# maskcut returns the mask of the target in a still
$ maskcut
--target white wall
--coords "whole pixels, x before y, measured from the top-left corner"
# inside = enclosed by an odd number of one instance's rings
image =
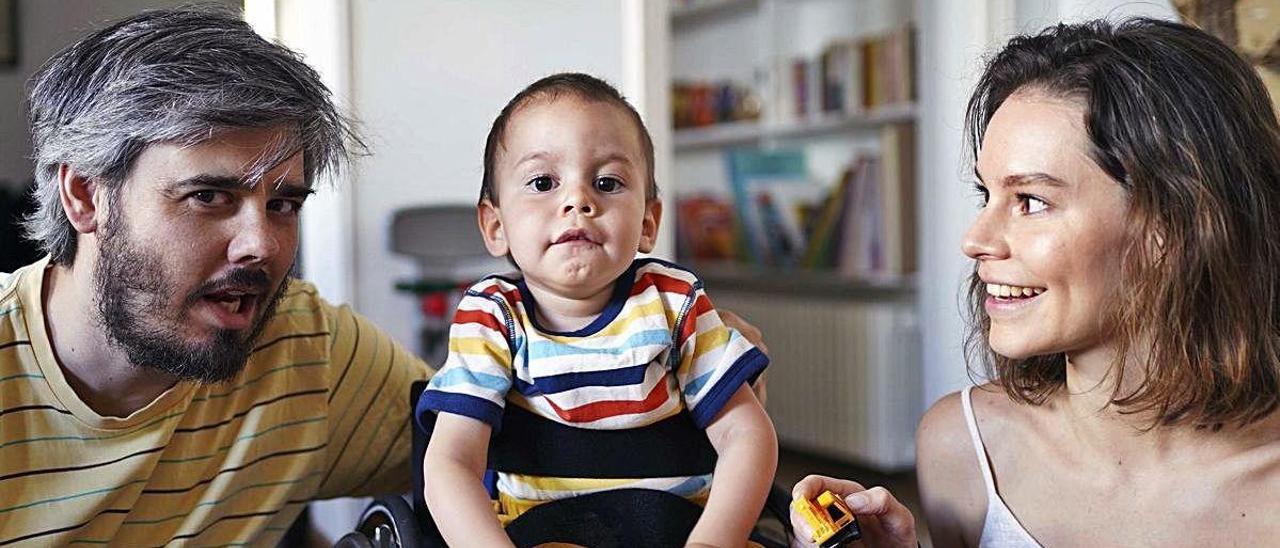
[[[415,276],[415,264],[409,259],[394,255],[388,249],[388,222],[395,209],[414,205],[451,203],[474,205],[479,189],[484,138],[494,117],[510,97],[537,78],[558,71],[572,70],[592,73],[621,86],[624,75],[623,3],[618,1],[583,2],[568,0],[529,2],[514,0],[475,2],[444,0],[425,2],[352,2],[352,97],[356,115],[363,123],[375,155],[362,161],[354,181],[356,290],[354,306],[399,340],[415,349],[419,322],[414,300],[392,290],[395,281]]]
[[[109,2],[94,0],[17,1],[18,64],[13,67],[0,67],[0,183],[26,184],[32,178],[31,145],[26,123],[25,96],[25,82],[50,57],[76,40],[112,21],[152,8],[169,7],[185,4],[187,0],[113,0]],[[237,7],[240,2],[233,0],[221,0],[213,2]]]

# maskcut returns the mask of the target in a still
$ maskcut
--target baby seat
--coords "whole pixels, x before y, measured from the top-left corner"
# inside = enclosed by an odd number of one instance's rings
[[[501,430],[491,439],[488,463],[489,470],[550,476],[607,478],[684,476],[711,473],[717,456],[706,436],[686,413],[643,428],[613,431],[581,429],[549,421],[513,406],[507,406]],[[703,508],[682,497],[662,491],[643,489],[618,489],[544,503],[524,513],[507,525],[506,532],[516,546],[534,546],[555,542],[594,547],[683,546]],[[431,432],[420,429],[415,421],[411,467],[414,480],[411,506],[400,496],[383,497],[372,503],[364,513],[357,530],[341,539],[337,545],[348,547],[420,546],[433,548],[446,546],[422,498],[423,478],[422,460]],[[791,534],[788,518],[790,495],[774,485],[751,540],[767,548],[787,548]],[[411,400],[414,404],[427,382],[418,382],[412,388]],[[424,418],[425,427],[431,428],[435,417]]]

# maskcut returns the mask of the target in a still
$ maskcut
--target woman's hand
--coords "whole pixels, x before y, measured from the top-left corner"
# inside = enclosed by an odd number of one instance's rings
[[[798,482],[793,489],[793,499],[803,497],[812,499],[827,489],[842,497],[856,516],[861,533],[861,540],[852,544],[854,546],[906,548],[915,548],[918,544],[914,515],[884,487],[865,488],[856,482],[815,475],[811,475]],[[792,511],[790,519],[795,531],[795,539],[792,544],[793,548],[811,547],[811,532],[805,520]]]
[[[761,350],[765,355],[769,354],[768,346],[764,343],[762,332],[757,328],[732,311],[719,308],[718,313],[725,325],[738,331],[748,341]],[[757,399],[763,407],[766,403],[767,397],[767,385],[766,380],[767,372],[762,372],[752,384],[752,389]]]

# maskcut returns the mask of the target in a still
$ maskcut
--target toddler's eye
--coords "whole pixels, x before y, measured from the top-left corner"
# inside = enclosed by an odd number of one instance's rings
[[[547,192],[555,188],[556,184],[554,180],[547,176],[540,176],[531,180],[527,185],[527,186],[531,188],[536,192]]]
[[[611,177],[602,177],[595,180],[595,185],[596,189],[602,192],[609,193],[617,192],[623,187],[623,183],[618,179]]]

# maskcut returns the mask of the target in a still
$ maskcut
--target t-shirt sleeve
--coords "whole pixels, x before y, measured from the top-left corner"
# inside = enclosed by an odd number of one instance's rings
[[[513,382],[513,355],[509,341],[513,326],[508,306],[500,293],[492,294],[473,289],[468,291],[460,302],[450,331],[448,356],[444,365],[434,377],[418,401],[414,416],[421,427],[425,413],[442,412],[466,416],[486,423],[496,431],[500,428],[506,395]]]
[[[703,428],[707,426],[742,384],[753,381],[768,366],[768,357],[736,330],[725,326],[699,282],[694,285],[686,302],[687,312],[683,316],[676,332],[680,358],[676,376],[686,405],[697,425]]]
[[[329,423],[330,437],[327,447],[330,467],[317,495],[321,498],[399,493],[410,488],[409,460],[412,452],[412,439],[410,387],[413,382],[430,378],[431,371],[427,364],[407,350],[367,319],[351,310],[348,306],[335,307],[321,301],[320,309],[330,333]]]

